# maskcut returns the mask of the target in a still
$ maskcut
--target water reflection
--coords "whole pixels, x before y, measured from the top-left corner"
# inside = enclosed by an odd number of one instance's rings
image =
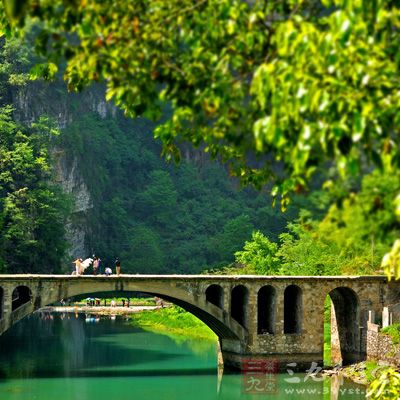
[[[239,380],[237,376],[231,376],[224,373],[219,392],[219,398],[230,399],[259,399],[261,395],[267,396],[275,400],[282,399],[294,399],[323,400],[354,399],[354,400],[365,399],[366,395],[366,391],[365,387],[347,382],[343,382],[342,378],[336,375],[331,378],[326,378],[320,381],[303,381],[304,374],[297,374],[293,377],[299,378],[300,382],[288,382],[288,376],[284,374],[279,374],[271,376],[266,375],[260,376],[245,376],[241,375]]]
[[[65,400],[108,400],[116,398],[123,400],[138,398],[155,399],[260,399],[260,394],[275,399],[303,398],[308,400],[365,399],[363,387],[339,381],[336,377],[320,380],[315,376],[280,374],[229,374],[217,369],[216,343],[185,340],[176,341],[170,337],[144,331],[129,324],[126,317],[68,313],[54,314],[43,311],[23,320],[0,338],[0,398],[10,400],[50,399]]]
[[[86,314],[85,315],[85,323],[96,323],[100,322],[100,315]],[[111,316],[111,320],[112,318],[114,316]]]

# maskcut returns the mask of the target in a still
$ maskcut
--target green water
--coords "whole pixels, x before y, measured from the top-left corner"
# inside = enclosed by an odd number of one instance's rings
[[[36,314],[23,320],[0,337],[0,400],[119,400],[148,399],[203,399],[259,399],[267,397],[275,399],[365,399],[364,388],[347,382],[332,381],[328,379],[318,382],[305,374],[290,376],[288,372],[269,376],[250,373],[244,374],[220,374],[217,369],[216,344],[207,342],[174,340],[166,336],[147,332],[131,326],[121,316],[113,320],[106,316],[98,318],[69,314]],[[297,382],[287,381],[294,378]]]

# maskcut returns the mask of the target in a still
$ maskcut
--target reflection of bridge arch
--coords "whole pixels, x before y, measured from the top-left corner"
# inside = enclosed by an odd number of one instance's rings
[[[165,276],[149,275],[93,276],[19,275],[0,275],[0,319],[0,335],[25,316],[40,308],[58,301],[83,294],[101,292],[142,292],[163,298],[183,308],[199,318],[218,335],[224,362],[230,366],[238,367],[243,359],[251,357],[277,359],[284,370],[286,363],[296,362],[299,368],[309,369],[311,361],[323,363],[324,331],[324,301],[327,294],[331,294],[338,322],[338,336],[344,363],[365,358],[366,344],[366,333],[368,310],[378,314],[382,312],[383,307],[400,302],[400,282],[388,283],[386,278],[377,276],[355,277],[307,277],[235,276],[175,275]],[[25,287],[29,289],[18,290],[18,297],[12,294],[17,287]],[[21,299],[17,306],[17,298]]]

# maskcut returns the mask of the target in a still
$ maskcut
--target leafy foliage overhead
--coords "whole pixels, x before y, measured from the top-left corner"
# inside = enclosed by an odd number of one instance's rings
[[[32,25],[37,49],[47,57],[48,63],[37,66],[33,74],[51,77],[55,73],[62,57],[67,60],[65,75],[70,90],[80,90],[94,81],[105,81],[107,86],[107,99],[112,99],[130,115],[145,115],[157,119],[166,105],[173,111],[155,131],[162,140],[167,157],[179,159],[180,153],[177,143],[184,139],[229,162],[232,172],[248,183],[259,185],[267,181],[275,182],[272,193],[286,196],[292,191],[301,191],[315,171],[328,160],[334,161],[340,174],[357,173],[365,159],[383,169],[385,157],[394,165],[400,164],[399,144],[400,102],[399,45],[400,9],[397,1],[385,0],[289,0],[285,1],[195,0],[170,0],[134,1],[116,0],[54,1],[4,0],[3,29],[9,33],[21,32]],[[281,162],[282,168],[275,168],[276,161]]]

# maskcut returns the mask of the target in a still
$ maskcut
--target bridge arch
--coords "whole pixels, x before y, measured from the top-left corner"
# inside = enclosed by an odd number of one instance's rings
[[[361,349],[361,337],[360,326],[361,328],[360,301],[358,295],[354,290],[348,287],[341,286],[331,290],[328,294],[331,300],[332,307],[331,312],[331,354],[332,360],[336,363],[345,365],[360,361],[360,357],[365,353],[365,349]]]
[[[257,334],[275,334],[276,305],[276,289],[271,285],[267,285],[260,288],[257,295],[257,319],[258,323],[257,328]]]
[[[212,285],[208,286],[205,292],[206,296],[206,301],[212,304],[213,304],[221,309],[223,309],[224,305],[224,291],[222,287],[220,285],[216,284],[210,284]]]
[[[300,287],[293,284],[286,287],[284,293],[284,333],[293,334],[300,334],[302,327],[302,291]]]
[[[183,283],[178,285],[173,282],[151,283],[150,279],[137,282],[128,282],[123,283],[115,278],[99,277],[95,278],[89,277],[76,277],[75,279],[67,278],[58,282],[56,287],[50,285],[46,287],[47,283],[37,285],[32,289],[33,295],[29,287],[23,283],[14,289],[13,305],[11,315],[0,327],[0,335],[21,319],[42,307],[55,303],[63,299],[100,292],[139,292],[162,298],[181,307],[201,320],[218,336],[220,340],[225,339],[235,341],[244,341],[247,337],[247,331],[236,321],[228,315],[218,306],[206,301],[203,288],[203,296],[199,296],[198,289],[193,290],[193,286]]]
[[[231,294],[231,317],[235,320],[241,325],[246,328],[248,323],[246,315],[249,293],[248,289],[243,285],[237,285],[232,289]]]
[[[13,290],[12,295],[12,310],[13,312],[20,308],[22,306],[30,302],[32,298],[32,293],[29,287],[28,286],[20,285],[22,286],[18,286]]]
[[[182,308],[192,314],[204,323],[221,339],[231,339],[236,340],[244,337],[244,333],[239,324],[234,324],[229,326],[222,321],[222,310],[217,306],[213,304],[206,304],[205,306],[201,307],[192,303],[170,295],[150,292],[143,292],[141,293],[146,293],[150,295],[160,297]]]

